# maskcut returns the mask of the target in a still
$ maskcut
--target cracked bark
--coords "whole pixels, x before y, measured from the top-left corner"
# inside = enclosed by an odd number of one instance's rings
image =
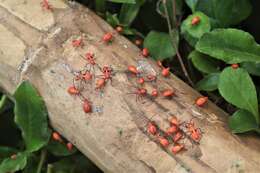
[[[24,43],[26,47],[23,57],[13,58],[5,55],[4,49],[0,55],[0,85],[7,93],[12,94],[19,83],[23,80],[28,80],[37,88],[44,99],[49,112],[49,116],[52,126],[74,144],[101,168],[106,172],[168,173],[177,172],[237,172],[241,171],[248,172],[258,172],[260,165],[259,139],[250,135],[236,136],[232,135],[226,125],[227,114],[210,102],[204,109],[194,107],[194,100],[200,95],[172,74],[169,79],[159,78],[160,82],[159,89],[172,87],[178,95],[171,100],[159,98],[155,100],[144,99],[145,103],[136,102],[135,96],[126,94],[134,88],[130,87],[134,82],[123,73],[116,74],[113,79],[113,85],[108,84],[105,89],[103,98],[94,92],[89,95],[95,105],[103,105],[103,112],[89,115],[84,114],[81,108],[80,101],[68,95],[66,91],[72,80],[72,75],[69,71],[80,69],[85,63],[78,57],[88,51],[94,52],[100,65],[110,65],[117,70],[124,70],[129,64],[137,65],[139,50],[131,43],[122,36],[115,35],[115,40],[111,46],[100,43],[100,39],[105,32],[112,31],[112,28],[101,19],[85,7],[75,4],[63,9],[54,9],[54,24],[46,31],[37,28],[23,20],[14,13],[5,9],[4,2],[0,0],[0,12],[1,16],[0,23]],[[184,121],[194,117],[197,124],[204,132],[200,145],[192,145],[187,141],[187,151],[173,156],[168,150],[164,150],[156,144],[155,139],[147,134],[144,127],[147,120],[152,117],[162,129],[166,129],[168,125],[167,120],[172,114]],[[71,38],[80,35],[84,35],[85,48],[79,49],[71,48]],[[147,60],[158,73],[159,70],[154,62]],[[13,38],[5,38],[3,32],[0,36],[8,40]],[[148,91],[153,87],[147,84]],[[10,46],[11,50],[16,51],[15,47]],[[44,10],[38,13],[46,13]],[[28,0],[27,4],[33,1]],[[20,4],[23,8],[24,3]]]

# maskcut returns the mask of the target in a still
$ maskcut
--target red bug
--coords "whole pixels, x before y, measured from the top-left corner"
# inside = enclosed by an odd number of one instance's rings
[[[73,144],[69,142],[66,144],[66,146],[68,150],[68,151],[72,151],[73,149]]]
[[[147,95],[147,89],[143,88],[137,88],[136,91],[135,91],[132,93],[127,93],[130,94],[135,94],[136,96],[136,101],[139,100],[140,100],[145,96]]]
[[[16,160],[17,156],[16,154],[13,154],[9,157],[13,160]]]
[[[165,89],[162,93],[163,96],[166,97],[170,97],[174,96],[175,93],[174,92],[172,89]]]
[[[152,122],[148,123],[147,131],[151,134],[154,135],[157,133],[157,127],[153,124],[155,123],[150,123]]]
[[[200,128],[196,128],[194,122],[191,120],[190,122],[185,124],[185,126],[188,130],[190,134],[190,136],[194,141],[199,142],[202,136],[202,134]]]
[[[94,65],[92,66],[96,65],[95,59],[94,58],[94,54],[92,53],[86,53],[85,56],[86,61],[87,60],[89,64]]]
[[[182,132],[179,131],[174,135],[173,140],[175,143],[179,141],[183,136]]]
[[[157,89],[153,89],[151,93],[151,94],[153,97],[157,97],[158,95],[158,90]]]
[[[166,132],[169,136],[170,135],[175,133],[179,130],[178,126],[174,125],[173,125],[167,129]]]
[[[113,38],[113,34],[109,32],[105,34],[102,39],[103,41],[103,42],[107,43],[112,42]]]
[[[72,41],[72,46],[75,47],[83,47],[84,45],[83,40],[81,37],[80,39],[76,39]]]
[[[86,98],[83,102],[83,109],[85,113],[91,113],[92,111],[92,107],[90,101],[89,102]]]
[[[132,73],[133,74],[137,75],[139,73],[136,67],[132,65],[129,65],[128,67],[128,71]]]
[[[184,149],[184,145],[182,144],[175,144],[172,148],[173,155],[174,154],[178,154],[177,153]]]
[[[237,64],[233,64],[230,66],[234,69],[240,68],[239,67],[239,65]]]
[[[118,33],[122,33],[123,31],[123,27],[119,26],[118,26],[115,28]]]
[[[177,118],[176,117],[172,117],[170,120],[171,125],[174,125],[178,127],[179,126],[179,122]]]
[[[208,101],[208,97],[198,97],[200,98],[196,99],[195,104],[200,107],[204,106],[207,102]]]
[[[102,69],[102,71],[103,75],[102,75],[105,80],[111,80],[112,82],[112,75],[113,69],[112,68],[108,66],[104,66]]]
[[[142,78],[140,78],[136,81],[140,84],[144,84],[145,81],[144,78],[140,77]]]
[[[159,137],[159,141],[160,143],[163,147],[167,147],[169,145],[169,141],[165,138],[163,137]]]
[[[144,57],[148,57],[149,55],[149,50],[147,48],[143,48],[142,50],[142,54]]]
[[[86,71],[82,74],[82,78],[85,82],[86,81],[92,80],[93,75],[89,72],[91,71]]]
[[[136,39],[135,42],[136,45],[138,46],[142,45],[142,40],[140,39]]]
[[[156,75],[149,74],[148,76],[147,74],[146,78],[149,80],[147,81],[153,82],[151,81],[156,81],[157,78]]]
[[[53,132],[52,135],[52,139],[56,141],[62,142],[62,139],[59,133],[55,132]]]
[[[199,24],[200,22],[200,17],[199,16],[195,16],[191,21],[191,25],[194,25],[192,26]]]
[[[48,0],[42,0],[41,4],[42,8],[46,10],[50,10],[51,11],[52,10],[52,6],[50,4]]]
[[[96,85],[96,89],[100,89],[104,88],[105,84],[106,84],[106,80],[103,78],[101,78],[97,80]]]
[[[72,95],[76,95],[80,94],[80,91],[74,86],[70,86],[67,91],[68,91],[68,93]]]
[[[164,77],[168,77],[170,74],[170,68],[169,67],[167,68],[163,68],[161,73]]]

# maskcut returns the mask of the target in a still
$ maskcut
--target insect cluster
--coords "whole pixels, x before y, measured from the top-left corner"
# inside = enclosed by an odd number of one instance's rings
[[[157,73],[145,59],[149,57],[149,51],[147,48],[143,48],[140,52],[141,59],[136,66],[134,65],[128,65],[127,69],[122,71],[135,82],[134,91],[127,94],[132,94],[136,95],[136,101],[143,99],[145,97],[154,99],[160,96],[166,99],[170,99],[176,96],[176,92],[171,88],[158,89],[158,79],[159,75],[164,78],[168,78],[170,75],[170,67],[164,67],[160,61],[156,61],[160,71]],[[93,113],[93,108],[92,103],[88,97],[90,93],[83,95],[86,85],[93,85],[94,83],[96,91],[103,91],[108,82],[112,83],[112,77],[115,73],[111,66],[106,65],[102,67],[97,63],[94,53],[88,52],[84,55],[79,56],[85,60],[85,66],[79,71],[75,72],[72,82],[72,85],[68,87],[67,91],[70,95],[79,97],[82,102],[82,108],[85,113]],[[169,120],[169,128],[163,130],[153,121],[149,121],[147,127],[147,133],[153,136],[159,144],[163,147],[171,150],[174,155],[185,149],[185,144],[183,139],[187,138],[194,143],[199,143],[202,137],[202,133],[200,129],[196,127],[193,120],[189,122],[184,122],[180,123],[176,116]],[[114,32],[109,32],[102,35],[101,42],[105,44],[111,44],[114,40]],[[75,48],[84,48],[84,42],[83,38],[72,40],[71,45]],[[208,97],[201,97],[196,99],[194,104],[201,108],[207,103]],[[63,140],[58,133],[54,132],[51,137],[56,141],[63,143]],[[51,8],[47,0],[43,0],[42,5],[46,10]],[[114,31],[120,34],[123,30],[123,27],[117,26]],[[197,25],[200,21],[199,17],[193,19],[192,25]],[[150,83],[153,89],[148,90],[145,86],[145,83]],[[141,40],[135,40],[135,45],[141,46],[142,42]],[[71,151],[73,147],[72,143],[67,143],[67,148]],[[97,75],[95,70],[99,70],[102,74]]]
[[[153,121],[150,121],[147,126],[147,132],[151,135],[155,137],[157,142],[164,148],[166,149],[170,148],[171,152],[174,154],[176,154],[181,151],[185,149],[185,145],[184,142],[182,142],[185,137],[187,137],[195,143],[199,143],[200,140],[202,136],[202,133],[200,129],[195,127],[195,125],[193,121],[180,123],[178,119],[176,117],[172,117],[169,121],[169,127],[165,130],[160,129]]]

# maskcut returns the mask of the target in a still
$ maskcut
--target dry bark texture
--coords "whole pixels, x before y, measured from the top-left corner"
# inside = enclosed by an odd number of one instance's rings
[[[107,32],[113,30],[110,26],[88,9],[76,3],[67,3],[61,0],[49,0],[55,10],[51,12],[42,10],[39,0],[0,0],[0,85],[7,93],[12,94],[19,83],[23,80],[29,80],[39,91],[46,103],[49,113],[49,118],[52,126],[74,144],[87,156],[106,172],[121,173],[173,173],[192,172],[196,173],[225,172],[238,172],[242,171],[251,173],[260,171],[260,154],[259,150],[260,140],[255,137],[248,136],[240,137],[231,134],[226,124],[227,114],[210,102],[205,107],[201,109],[194,106],[194,101],[199,95],[198,93],[172,74],[168,79],[159,78],[160,82],[159,89],[174,88],[177,96],[170,100],[159,98],[152,100],[148,98],[144,99],[145,103],[136,102],[135,96],[126,94],[134,89],[130,86],[134,83],[125,73],[118,73],[114,76],[112,86],[109,82],[102,95],[92,90],[88,92],[94,106],[102,106],[102,112],[95,112],[90,115],[83,113],[80,100],[69,95],[66,90],[71,85],[73,76],[71,70],[77,70],[83,67],[85,62],[79,56],[89,51],[95,53],[97,62],[101,65],[110,65],[117,70],[125,70],[129,64],[136,65],[139,58],[139,49],[122,36],[116,34],[113,44],[107,45],[100,42],[101,37]],[[145,121],[151,117],[163,129],[168,127],[167,119],[174,114],[183,121],[193,118],[204,133],[200,145],[192,144],[186,139],[187,151],[173,156],[170,151],[163,150],[145,130]],[[74,49],[71,44],[71,40],[84,36],[85,47]],[[154,62],[146,60],[155,70],[159,71]],[[146,87],[151,91],[151,85],[147,83]]]

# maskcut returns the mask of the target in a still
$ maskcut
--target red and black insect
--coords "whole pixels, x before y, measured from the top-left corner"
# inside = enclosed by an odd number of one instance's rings
[[[200,17],[199,16],[195,16],[191,21],[191,25],[193,26],[196,25],[200,23]]]
[[[112,67],[110,67],[106,65],[101,69],[102,75],[99,75],[100,79],[97,80],[96,85],[96,89],[99,89],[104,88],[105,84],[110,80],[112,84],[112,79],[113,71]]]
[[[147,89],[140,87],[142,88],[135,87],[136,89],[134,92],[130,93],[127,94],[135,94],[136,96],[136,101],[141,100],[147,95]]]
[[[47,10],[52,11],[53,9],[51,5],[48,0],[42,0],[41,5],[43,9]]]
[[[84,45],[83,39],[81,38],[77,39],[76,39],[72,41],[72,46],[75,47],[83,47]]]
[[[196,128],[193,120],[189,121],[191,122],[185,124],[185,126],[187,129],[191,138],[196,142],[199,142],[202,136],[202,132],[201,132],[200,128]]]

